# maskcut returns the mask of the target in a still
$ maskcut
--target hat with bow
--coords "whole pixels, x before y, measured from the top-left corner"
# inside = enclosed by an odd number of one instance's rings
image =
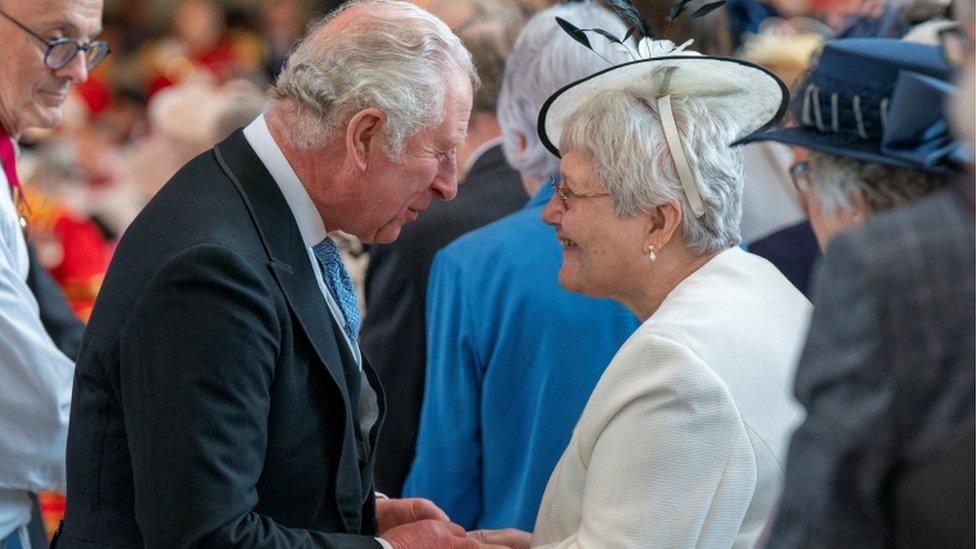
[[[815,67],[797,92],[793,107],[796,126],[779,128],[742,138],[736,144],[769,140],[862,161],[940,173],[957,170],[962,147],[951,137],[943,108],[946,99],[955,90],[950,80],[954,72],[938,46],[883,38],[851,38],[827,42]]]

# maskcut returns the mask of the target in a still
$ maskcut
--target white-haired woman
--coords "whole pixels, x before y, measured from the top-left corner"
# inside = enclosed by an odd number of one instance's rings
[[[571,85],[550,98],[540,116],[541,138],[562,159],[555,193],[542,214],[565,248],[559,282],[573,292],[616,299],[644,321],[618,352],[599,381],[548,484],[532,537],[534,547],[747,547],[754,544],[777,499],[789,434],[800,417],[789,391],[810,308],[809,303],[771,264],[738,248],[743,172],[741,153],[728,147],[737,137],[769,124],[783,113],[786,97],[780,81],[762,69],[735,61],[667,51],[671,44],[658,42],[643,50],[660,55],[613,68]],[[526,543],[527,536],[508,531],[483,538]]]

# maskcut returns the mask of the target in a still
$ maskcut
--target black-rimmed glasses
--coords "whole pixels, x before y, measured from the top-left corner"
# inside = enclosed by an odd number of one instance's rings
[[[810,177],[810,164],[806,161],[801,161],[790,166],[789,171],[791,177],[794,185],[798,193],[802,195],[807,193],[811,190]]]
[[[568,208],[570,199],[588,199],[593,198],[608,197],[609,193],[600,193],[584,194],[576,193],[569,189],[564,183],[562,177],[558,176],[554,176],[550,181],[555,193],[560,198],[564,208]]]
[[[92,70],[107,56],[111,49],[108,43],[100,40],[82,44],[72,38],[64,37],[48,40],[1,10],[0,11],[2,16],[47,46],[44,56],[45,66],[51,70],[56,71],[61,69],[70,64],[79,52],[83,54],[87,70]]]

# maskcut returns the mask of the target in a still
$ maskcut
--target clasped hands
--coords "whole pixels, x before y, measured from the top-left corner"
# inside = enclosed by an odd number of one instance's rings
[[[379,537],[388,542],[396,549],[435,548],[468,549],[526,549],[530,547],[531,537],[529,533],[514,529],[494,530],[482,530],[467,532],[460,526],[451,522],[448,516],[430,500],[418,498],[394,499],[376,498],[376,512]]]

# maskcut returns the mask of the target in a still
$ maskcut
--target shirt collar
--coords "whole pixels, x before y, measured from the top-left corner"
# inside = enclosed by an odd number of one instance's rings
[[[484,142],[475,149],[468,158],[463,170],[465,174],[470,173],[470,171],[478,160],[490,149],[502,143],[502,136],[498,136]]]
[[[319,243],[326,238],[327,234],[323,220],[304,186],[270,132],[264,114],[260,115],[243,130],[246,139],[279,187],[294,217],[306,246],[311,247]]]

